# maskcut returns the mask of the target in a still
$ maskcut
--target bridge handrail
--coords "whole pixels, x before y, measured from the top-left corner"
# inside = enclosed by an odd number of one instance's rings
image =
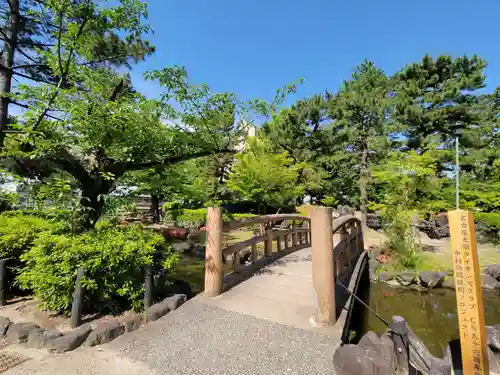
[[[246,225],[263,223],[275,221],[287,220],[291,220],[310,221],[310,218],[299,214],[271,214],[269,215],[264,215],[251,218],[238,219],[230,221],[224,222],[223,226],[225,231],[238,229]]]
[[[288,250],[296,248],[299,246],[310,244],[310,219],[304,216],[295,214],[273,214],[271,215],[263,215],[255,218],[235,220],[224,224],[223,227],[224,231],[233,230],[238,229],[246,225],[260,223],[262,234],[240,242],[233,244],[222,249],[223,260],[232,257],[232,272],[240,272],[242,266],[240,252],[251,245],[251,264],[255,264],[259,261],[259,256],[256,245],[260,243],[264,243],[264,257],[273,257],[272,243],[276,241],[277,253],[284,249]],[[262,225],[274,221],[292,221],[292,228],[274,228]],[[297,226],[296,221],[300,221],[300,224],[307,223],[307,227],[301,228]],[[289,242],[291,238],[291,247]]]

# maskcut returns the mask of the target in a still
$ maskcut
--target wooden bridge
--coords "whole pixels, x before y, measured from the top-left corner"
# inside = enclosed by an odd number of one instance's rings
[[[347,293],[339,284],[348,287],[359,260],[364,251],[361,221],[353,215],[345,216],[332,220],[332,208],[313,206],[308,217],[291,214],[277,214],[223,223],[220,208],[208,209],[205,279],[205,292],[197,298],[217,307],[303,329],[339,335],[344,329],[349,300]],[[223,233],[255,225],[260,226],[260,234],[250,239],[222,248]],[[224,274],[224,260],[230,260],[232,267],[228,274]],[[358,284],[355,279],[350,287],[354,291]],[[242,263],[244,253],[248,260]],[[335,324],[340,317],[343,321]]]

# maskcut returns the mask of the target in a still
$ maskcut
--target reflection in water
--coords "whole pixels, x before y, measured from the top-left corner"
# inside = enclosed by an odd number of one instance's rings
[[[441,357],[444,349],[448,342],[459,337],[458,328],[456,299],[454,291],[445,289],[436,289],[429,292],[421,292],[405,289],[393,288],[383,283],[371,283],[369,303],[371,308],[390,323],[392,316],[398,315],[404,317],[413,331],[423,340],[433,355]],[[483,291],[483,295],[486,325],[500,324],[500,292]],[[370,330],[380,334],[386,330],[386,326],[374,315],[364,309],[363,314],[363,333]]]

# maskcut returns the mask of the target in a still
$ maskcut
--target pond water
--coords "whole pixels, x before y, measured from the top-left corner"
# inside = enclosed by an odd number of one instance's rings
[[[447,289],[438,289],[423,292],[391,287],[384,283],[370,283],[369,306],[389,323],[394,315],[398,315],[404,317],[415,334],[422,339],[433,355],[441,357],[448,342],[459,337],[455,291]],[[486,325],[500,324],[500,291],[483,291],[483,295]],[[380,334],[386,330],[386,326],[372,313],[363,308],[362,317],[362,332],[370,330]]]

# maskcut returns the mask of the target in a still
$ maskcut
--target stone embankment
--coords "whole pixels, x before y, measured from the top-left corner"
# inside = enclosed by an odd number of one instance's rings
[[[96,327],[92,328],[91,324],[84,324],[77,328],[64,333],[54,330],[45,330],[38,325],[30,322],[20,322],[16,323],[12,322],[6,317],[0,316],[0,337],[5,339],[9,343],[20,344],[24,344],[31,348],[43,349],[44,348],[51,352],[59,353],[71,351],[82,345],[91,346],[100,345],[111,341],[115,339],[126,332],[130,332],[136,330],[145,323],[157,320],[171,311],[175,310],[186,301],[187,296],[183,294],[178,294],[167,298],[160,302],[151,306],[144,313],[131,315],[123,321],[115,319],[98,324]]]

